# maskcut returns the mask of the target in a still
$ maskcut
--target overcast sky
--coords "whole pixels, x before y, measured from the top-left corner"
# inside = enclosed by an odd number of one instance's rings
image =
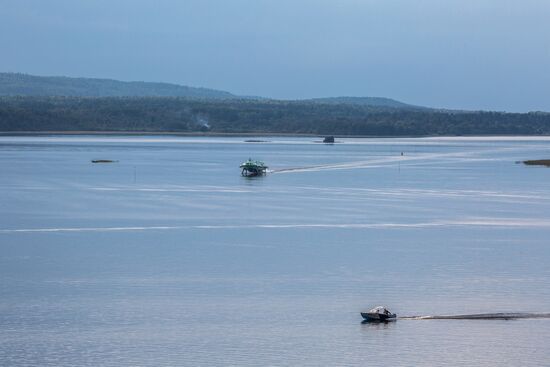
[[[266,0],[46,0],[0,0],[0,71],[21,72],[33,74],[97,77],[127,80],[161,81],[226,90],[238,94],[290,99],[335,96],[379,96],[393,98],[409,103],[435,107],[515,111],[550,110],[550,0]]]

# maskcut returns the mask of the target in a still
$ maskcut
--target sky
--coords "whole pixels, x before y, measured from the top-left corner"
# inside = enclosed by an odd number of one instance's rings
[[[0,71],[45,75],[109,78],[130,81],[158,81],[225,90],[236,94],[288,99],[339,96],[373,96],[393,98],[408,103],[432,107],[477,110],[520,111],[550,111],[550,0],[209,0],[0,0]]]

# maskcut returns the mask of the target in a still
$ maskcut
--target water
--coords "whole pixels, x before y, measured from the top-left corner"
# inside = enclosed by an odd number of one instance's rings
[[[402,320],[382,325],[362,324],[359,311],[382,303],[401,316],[517,312],[550,313],[550,185],[550,168],[523,166],[515,161],[550,157],[550,138],[344,139],[334,146],[315,143],[309,138],[260,138],[268,143],[244,143],[245,138],[53,136],[49,137],[0,137],[0,361],[2,366],[345,366],[472,366],[518,365],[544,366],[549,364],[550,319],[484,320]],[[264,160],[273,172],[258,178],[241,178],[238,165],[249,157]],[[119,161],[111,164],[91,164],[90,159],[111,159]]]

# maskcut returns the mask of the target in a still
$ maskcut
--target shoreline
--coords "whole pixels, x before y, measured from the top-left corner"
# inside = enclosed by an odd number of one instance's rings
[[[314,137],[321,138],[328,135],[303,133],[244,132],[237,133],[221,132],[180,132],[158,131],[88,131],[84,130],[82,131],[0,131],[0,136],[49,136],[53,135],[70,136],[84,136],[88,135],[97,136],[146,136],[150,135],[159,136],[205,137]],[[510,139],[525,138],[529,139],[538,138],[550,138],[550,135],[540,134],[542,135],[488,135],[480,134],[478,135],[331,135],[337,138],[356,138],[360,139],[365,138],[392,139],[390,138],[450,138],[454,139],[467,138],[489,138]]]

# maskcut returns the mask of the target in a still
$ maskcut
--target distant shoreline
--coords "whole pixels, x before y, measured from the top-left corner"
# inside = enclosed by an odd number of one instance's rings
[[[179,132],[157,131],[0,131],[0,136],[30,136],[34,135],[38,136],[49,135],[116,135],[120,136],[125,135],[137,136],[150,135],[182,136],[185,136],[246,136],[300,136],[319,137],[323,135],[311,134],[289,133],[237,133],[215,132]]]
[[[297,133],[279,133],[241,132],[237,133],[217,132],[178,132],[156,131],[0,131],[0,136],[49,136],[53,135],[76,136],[90,135],[129,136],[145,136],[150,135],[165,136],[202,137],[298,137],[307,137],[320,138],[326,136],[319,134]],[[502,135],[478,134],[476,135],[403,135],[399,136],[393,135],[334,135],[335,138],[425,138],[526,138],[550,138],[550,135],[545,134],[535,135]]]

